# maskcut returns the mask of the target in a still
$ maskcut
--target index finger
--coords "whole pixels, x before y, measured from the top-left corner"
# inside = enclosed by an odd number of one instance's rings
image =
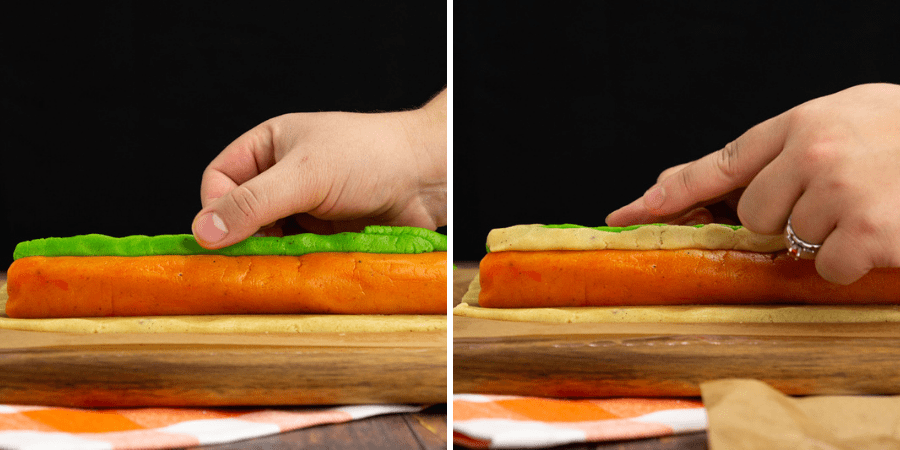
[[[248,131],[227,146],[217,157],[213,159],[204,171],[202,176],[200,192],[201,196],[201,203],[204,208],[217,199],[258,175],[275,164],[274,151],[271,131],[263,124]]]
[[[697,205],[722,196],[746,185],[783,150],[786,134],[786,115],[782,114],[756,125],[720,150],[711,153],[687,165],[682,169],[661,180],[644,194],[642,205],[651,214],[657,216],[668,216],[691,209]]]

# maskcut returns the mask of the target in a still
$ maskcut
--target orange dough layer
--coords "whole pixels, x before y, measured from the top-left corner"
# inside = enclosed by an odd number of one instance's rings
[[[8,270],[8,299],[6,313],[11,318],[40,318],[228,314],[295,314],[318,313],[354,314],[447,314],[446,279],[447,270],[446,251],[418,254],[317,253],[300,256],[243,256],[235,257],[204,255],[184,256],[106,257],[29,257],[16,260]]]
[[[827,282],[818,275],[812,260],[795,260],[784,252],[776,255],[732,250],[659,250],[649,251],[604,250],[600,251],[569,251],[499,252],[487,254],[480,264],[480,306],[494,308],[717,304],[761,304],[784,303],[845,305],[850,304],[900,304],[900,269],[875,269],[860,280],[848,286],[840,286]]]

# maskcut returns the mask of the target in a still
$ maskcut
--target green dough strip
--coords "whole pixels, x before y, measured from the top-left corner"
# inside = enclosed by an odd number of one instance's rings
[[[331,252],[351,252],[412,254],[447,250],[447,236],[424,228],[409,227],[369,226],[360,233],[341,233],[330,235],[321,235],[309,233],[280,237],[252,237],[231,246],[214,250],[205,249],[198,244],[191,234],[146,236],[138,235],[119,238],[98,234],[83,235],[63,238],[49,238],[26,241],[18,244],[14,251],[14,259],[32,256],[139,256],[162,255],[191,255],[208,254],[229,256],[262,255],[298,256],[310,253]]]

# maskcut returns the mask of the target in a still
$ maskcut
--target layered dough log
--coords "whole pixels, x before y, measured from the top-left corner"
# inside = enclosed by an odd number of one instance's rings
[[[900,304],[900,269],[875,269],[854,284],[843,286],[830,283],[819,277],[812,260],[795,260],[784,252],[769,253],[735,250],[615,250],[505,251],[488,253],[481,262],[479,306],[491,308],[521,308],[652,305],[731,304],[816,304],[845,305],[868,304]]]
[[[10,318],[44,318],[228,314],[447,314],[447,253],[442,251],[417,254],[313,253],[301,256],[228,256],[210,255],[118,257],[109,256],[83,257],[60,256],[54,257],[32,256],[16,260],[9,268],[7,314]]]

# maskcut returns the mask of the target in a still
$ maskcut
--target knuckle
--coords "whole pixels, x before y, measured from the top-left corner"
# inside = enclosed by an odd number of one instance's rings
[[[788,116],[788,123],[791,129],[798,127],[803,128],[810,124],[819,122],[822,115],[827,112],[824,108],[820,99],[815,99],[796,106],[789,111]]]
[[[673,172],[671,168],[663,171],[658,175],[656,182],[659,183],[663,181],[665,179],[672,175]]]
[[[840,146],[835,144],[832,139],[824,138],[819,138],[814,142],[802,148],[796,156],[799,160],[798,167],[806,167],[814,173],[818,173],[840,165],[842,151]]]
[[[657,178],[657,183],[661,182],[665,179],[681,171],[688,164],[682,164],[672,167],[668,168],[662,171]]]
[[[741,148],[739,142],[736,140],[725,145],[720,151],[716,152],[716,156],[713,160],[714,165],[718,173],[727,181],[732,182],[736,180],[741,173],[740,160],[740,154]]]
[[[817,171],[832,167],[836,167],[844,162],[846,153],[847,141],[853,138],[854,131],[846,126],[831,120],[824,120],[828,117],[822,115],[826,113],[817,102],[813,101],[801,105],[792,110],[793,114],[790,116],[791,130],[799,130],[797,139],[791,150],[795,159],[795,163],[802,167]]]
[[[881,220],[873,214],[867,213],[855,215],[848,223],[849,231],[858,238],[868,239],[879,236],[882,226]]]
[[[260,213],[263,209],[263,203],[260,197],[250,189],[245,186],[239,186],[230,193],[229,198],[234,208],[244,220],[254,223],[258,218]]]
[[[839,167],[839,168],[830,172],[824,181],[824,187],[827,195],[833,198],[836,197],[847,199],[847,201],[858,200],[864,198],[863,191],[865,190],[861,188],[859,178],[848,171]]]
[[[857,241],[877,243],[875,247],[882,247],[880,244],[894,240],[893,235],[892,225],[888,219],[883,215],[869,209],[868,211],[854,215],[848,219],[847,227],[849,232]]]
[[[696,198],[696,193],[697,177],[694,170],[682,170],[670,178],[674,180],[676,184],[676,189],[684,194],[689,198]]]
[[[873,267],[900,267],[900,241],[898,241],[896,226],[889,216],[872,207],[847,219],[846,225],[848,233],[856,244],[856,250],[866,255],[865,260]]]
[[[290,121],[294,114],[290,113],[274,117],[261,123],[257,128],[261,136],[261,139],[272,140],[278,140],[286,134],[287,128],[286,122]]]

